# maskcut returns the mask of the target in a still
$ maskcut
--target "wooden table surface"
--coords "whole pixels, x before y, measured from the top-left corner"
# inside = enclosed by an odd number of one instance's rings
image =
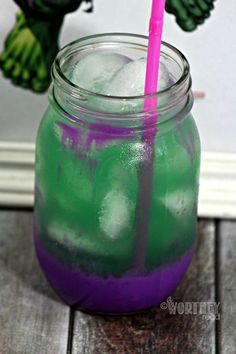
[[[220,220],[200,220],[198,230],[198,241],[196,253],[186,276],[172,297],[173,303],[199,302],[203,303],[220,302],[220,319],[213,318],[208,319],[200,313],[194,314],[172,314],[166,309],[157,308],[143,314],[125,317],[111,317],[93,316],[74,311],[60,301],[48,285],[38,266],[35,256],[31,238],[32,222],[32,211],[2,210],[0,212],[0,354],[13,354],[17,353],[34,354],[105,354],[109,353],[128,354],[150,353],[157,354],[185,354],[236,353],[236,222]]]

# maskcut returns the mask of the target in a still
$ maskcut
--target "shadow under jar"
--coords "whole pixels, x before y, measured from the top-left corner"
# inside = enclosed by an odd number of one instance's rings
[[[125,34],[106,34],[81,39],[70,44],[59,52],[52,69],[52,82],[49,92],[49,107],[42,120],[38,131],[36,149],[36,171],[34,237],[37,256],[44,274],[59,296],[67,303],[78,309],[95,313],[131,313],[147,309],[157,305],[173,293],[184,275],[191,261],[195,245],[200,156],[200,143],[197,128],[190,112],[193,104],[189,66],[185,58],[177,49],[166,43],[162,43],[161,60],[168,69],[172,82],[168,88],[154,95],[134,97],[120,97],[106,96],[85,90],[70,81],[73,66],[85,55],[105,50],[126,55],[133,59],[146,56],[148,37]],[[148,100],[158,100],[158,109],[146,109]]]

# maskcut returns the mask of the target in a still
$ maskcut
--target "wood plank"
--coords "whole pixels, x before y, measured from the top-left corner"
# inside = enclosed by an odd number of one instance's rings
[[[225,221],[220,223],[219,228],[218,239],[220,248],[218,260],[219,272],[219,299],[221,303],[221,319],[219,322],[219,349],[222,354],[232,354],[236,353],[236,251],[236,221]]]
[[[102,354],[115,353],[124,354],[126,353],[133,354],[145,353],[166,354],[206,354],[215,353],[215,324],[214,320],[208,321],[200,314],[195,315],[185,314],[179,314],[173,315],[169,314],[168,310],[163,310],[156,308],[146,313],[133,316],[113,317],[92,316],[78,312],[75,312],[73,345],[72,354]],[[192,263],[184,279],[172,297],[172,301],[183,302],[189,301],[194,302],[215,302],[215,277],[214,264],[215,250],[214,245],[215,229],[213,221],[199,222],[199,234],[196,252]]]
[[[0,211],[0,304],[0,354],[24,353],[29,354],[66,354],[67,344],[69,316],[69,308],[58,300],[47,283],[38,266],[34,252],[31,238],[32,228],[32,213],[28,212]]]

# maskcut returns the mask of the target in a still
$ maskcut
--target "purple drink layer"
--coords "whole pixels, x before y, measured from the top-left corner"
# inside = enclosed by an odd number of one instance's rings
[[[101,313],[130,313],[145,310],[158,305],[170,295],[175,290],[185,273],[191,261],[193,255],[194,249],[189,250],[175,263],[163,266],[149,274],[144,276],[124,276],[119,278],[111,277],[104,278],[87,274],[81,271],[77,268],[71,268],[67,267],[50,255],[41,245],[39,239],[35,235],[35,244],[37,256],[41,267],[51,285],[57,293],[65,302],[74,307],[85,311]]]

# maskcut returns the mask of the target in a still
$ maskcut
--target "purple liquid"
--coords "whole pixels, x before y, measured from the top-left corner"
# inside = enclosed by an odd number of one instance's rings
[[[67,267],[51,256],[41,245],[37,236],[35,234],[35,244],[37,256],[40,264],[50,284],[65,302],[74,307],[82,310],[100,313],[100,312],[109,313],[125,313],[136,312],[154,307],[159,304],[169,296],[175,290],[186,271],[191,261],[193,255],[194,249],[189,250],[178,262],[159,269],[145,276],[125,276],[121,278],[116,278],[112,277],[106,278],[102,278],[81,272],[78,268],[74,269]]]

